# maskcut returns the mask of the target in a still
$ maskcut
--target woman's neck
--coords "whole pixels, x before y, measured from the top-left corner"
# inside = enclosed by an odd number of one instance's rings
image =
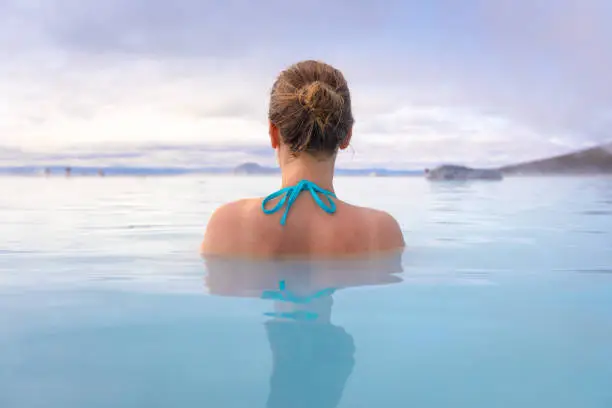
[[[281,162],[282,188],[292,186],[303,180],[307,180],[316,184],[321,188],[334,192],[333,187],[334,163],[333,158],[322,160],[304,153],[299,156]]]

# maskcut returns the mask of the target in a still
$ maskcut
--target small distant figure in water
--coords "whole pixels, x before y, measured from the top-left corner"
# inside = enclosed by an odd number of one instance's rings
[[[68,178],[71,174],[71,167],[66,167],[65,172],[65,173]]]
[[[104,177],[105,174],[103,170],[101,169],[99,169],[98,172],[98,176],[103,177]]]
[[[44,172],[45,176],[48,176],[46,177],[50,176],[51,172],[52,171],[48,168],[45,168]]]

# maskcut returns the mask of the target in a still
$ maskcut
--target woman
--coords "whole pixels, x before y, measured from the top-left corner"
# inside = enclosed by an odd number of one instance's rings
[[[348,148],[351,139],[353,123],[350,95],[347,83],[340,71],[325,63],[314,61],[303,61],[291,66],[280,74],[272,88],[269,110],[269,132],[271,147],[276,150],[282,176],[281,189],[265,198],[246,199],[224,205],[215,211],[208,224],[201,249],[204,255],[261,257],[270,258],[293,256],[302,257],[337,257],[363,255],[398,250],[404,247],[403,235],[396,220],[387,213],[348,204],[336,198],[333,185],[335,161],[338,150]]]

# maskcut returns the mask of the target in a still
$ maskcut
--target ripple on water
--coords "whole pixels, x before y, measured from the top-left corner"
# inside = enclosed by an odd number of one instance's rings
[[[8,250],[0,249],[0,255],[6,255],[25,254],[32,254],[37,252],[38,251],[28,250]]]
[[[586,274],[612,274],[612,268],[588,268],[584,269],[575,269],[574,272]]]
[[[476,223],[457,220],[435,220],[433,224],[444,225],[467,226],[477,225],[475,224]]]
[[[574,233],[580,234],[595,235],[605,235],[606,233],[606,231],[598,230],[572,230],[569,232]]]
[[[435,238],[435,240],[441,242],[459,242],[460,240],[460,239],[453,237],[439,237]]]
[[[448,206],[440,206],[439,207],[435,207],[431,210],[433,210],[433,212],[447,213],[457,213],[459,212],[457,208],[456,207]]]
[[[593,215],[597,216],[602,215],[612,215],[612,211],[610,210],[585,210],[587,211],[582,211],[578,214],[585,215]]]

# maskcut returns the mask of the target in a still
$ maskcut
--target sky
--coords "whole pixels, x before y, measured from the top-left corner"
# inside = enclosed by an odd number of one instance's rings
[[[428,0],[353,1],[207,0],[0,0],[0,165],[49,161],[69,164],[236,165],[248,160],[273,165],[275,158],[267,137],[267,108],[270,88],[279,71],[302,59],[320,59],[342,70],[350,86],[356,123],[351,147],[338,155],[340,167],[384,166],[390,168],[414,168],[448,162],[484,166],[506,164],[585,148],[612,140],[612,2],[605,0]]]

